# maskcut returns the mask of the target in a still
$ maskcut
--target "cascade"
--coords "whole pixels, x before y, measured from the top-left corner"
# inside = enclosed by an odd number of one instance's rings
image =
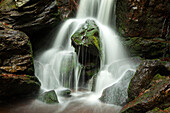
[[[82,100],[93,100],[92,97],[97,99],[101,97],[103,90],[115,84],[120,83],[125,76],[127,76],[127,72],[130,71],[135,72],[135,67],[133,63],[129,60],[123,47],[119,39],[119,37],[114,30],[109,27],[113,18],[112,15],[114,9],[114,5],[115,1],[113,0],[80,0],[79,9],[77,15],[75,19],[70,19],[65,22],[60,29],[53,42],[52,47],[45,51],[39,56],[35,59],[35,68],[36,72],[35,73],[41,82],[42,86],[41,88],[46,91],[49,90],[54,89],[56,90],[62,88],[69,88],[75,90],[75,94],[78,98],[83,97]],[[79,86],[79,82],[84,82],[79,80],[81,71],[81,65],[78,60],[78,56],[75,51],[71,44],[71,37],[75,32],[87,19],[91,19],[95,21],[100,31],[100,35],[102,42],[102,53],[100,70],[97,74],[96,84],[95,88],[95,92],[87,98],[85,93],[78,90]],[[90,90],[86,92],[91,94]],[[125,82],[129,83],[130,80]],[[63,102],[62,99],[59,101]],[[125,98],[127,95],[125,93]]]

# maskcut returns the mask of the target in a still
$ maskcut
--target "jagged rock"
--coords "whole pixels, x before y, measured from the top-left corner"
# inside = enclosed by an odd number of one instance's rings
[[[35,50],[38,46],[40,47],[45,45],[43,44],[47,41],[47,37],[49,41],[49,32],[57,25],[61,22],[60,15],[57,4],[57,1],[55,0],[12,0],[3,0],[1,4],[0,5],[0,22],[2,22],[11,26],[12,26],[12,29],[23,31],[25,33],[30,37],[31,42],[33,46],[33,50]],[[9,5],[7,5],[11,3],[15,5],[15,7]],[[2,5],[5,1],[6,5]],[[5,8],[6,6],[11,8]]]
[[[170,3],[169,0],[126,0],[121,0],[117,1],[116,13],[117,17],[117,27],[121,35],[125,36],[126,37],[139,37],[156,38],[161,37],[162,39],[169,40],[170,38],[170,32],[169,34],[170,29],[169,24],[170,26],[169,13],[169,7]]]
[[[141,63],[132,79],[131,80],[130,85],[129,83],[128,93],[129,101],[131,101],[135,99],[139,94],[139,93],[148,88],[148,86],[156,74],[159,73],[166,76],[170,75],[170,72],[165,65],[164,65],[158,60],[147,60],[143,61],[143,63]]]
[[[100,66],[101,48],[99,32],[98,26],[96,24],[93,20],[87,20],[72,36],[71,38],[72,42],[73,47],[74,45],[75,50],[78,55],[79,62],[83,65],[83,71],[82,71],[85,75],[85,79],[86,81],[90,79],[98,70]]]
[[[39,88],[40,86],[40,84],[34,75],[33,58],[32,54],[32,50],[30,42],[28,37],[25,33],[15,30],[9,29],[5,29],[7,30],[0,30],[0,78],[1,82],[0,89],[0,97],[3,96],[10,96],[20,94],[20,95],[29,93],[33,92]],[[25,86],[25,90],[24,88]]]
[[[125,38],[125,39],[124,43],[123,43],[125,47],[129,50],[130,56],[134,57],[135,56],[139,56],[143,58],[151,59],[160,58],[169,58],[170,56],[170,41],[165,41],[161,39],[157,39],[151,40],[153,39],[148,39],[140,37],[128,37],[130,38]]]
[[[55,91],[53,90],[46,92],[40,95],[38,98],[40,100],[43,102],[44,102],[48,104],[52,104],[59,103],[58,98]]]
[[[156,107],[158,107],[168,99],[169,101],[170,97],[170,79],[168,76],[166,79],[162,80],[156,82],[156,84],[152,84],[152,86],[148,89],[143,92],[143,93],[141,92],[139,96],[135,98],[136,99],[130,102],[126,105],[124,107],[121,112],[122,113],[136,113],[140,112],[143,113],[151,110]]]

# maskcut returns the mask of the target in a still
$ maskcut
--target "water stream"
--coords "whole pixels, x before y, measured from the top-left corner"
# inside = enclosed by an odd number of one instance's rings
[[[124,91],[120,92],[121,91],[114,90],[114,94],[117,93],[123,93],[124,98],[127,98],[127,89],[130,79],[122,79],[128,76],[129,78],[132,77],[128,75],[128,72],[131,71],[131,76],[135,71],[135,67],[133,63],[129,60],[116,32],[110,27],[114,24],[110,24],[115,17],[112,16],[115,8],[115,0],[80,0],[79,10],[75,19],[70,19],[65,22],[60,29],[60,30],[55,38],[54,42],[52,47],[45,51],[41,54],[35,59],[35,68],[36,72],[35,73],[41,82],[42,86],[41,87],[44,91],[53,90],[57,91],[63,88],[73,89],[72,96],[71,98],[59,97],[60,103],[58,109],[55,110],[56,113],[115,113],[119,112],[121,108],[120,106],[106,104],[102,103],[98,100],[101,96],[104,90],[108,87],[115,85],[113,89],[117,89],[123,87],[124,87]],[[91,92],[90,89],[83,90],[79,90],[79,84],[81,69],[81,65],[78,61],[78,56],[75,51],[71,44],[71,37],[75,32],[87,19],[91,19],[95,21],[100,31],[100,37],[102,41],[102,53],[101,66],[96,79],[95,91]],[[126,84],[126,86],[121,85],[123,80]],[[66,71],[66,67],[69,67],[70,71]],[[38,102],[42,104],[44,103]]]

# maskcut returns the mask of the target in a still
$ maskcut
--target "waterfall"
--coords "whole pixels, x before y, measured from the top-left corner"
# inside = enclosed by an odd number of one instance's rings
[[[132,62],[127,59],[126,52],[123,47],[119,39],[119,37],[114,30],[110,28],[111,22],[114,17],[112,17],[113,10],[115,9],[114,5],[115,1],[113,0],[80,0],[79,10],[75,19],[70,19],[65,22],[60,29],[60,30],[55,38],[54,42],[52,47],[44,52],[38,57],[36,59],[35,63],[36,75],[40,80],[42,85],[42,89],[47,90],[60,88],[62,87],[74,89],[78,92],[80,74],[81,70],[81,65],[79,64],[77,56],[74,49],[71,45],[71,37],[80,26],[89,18],[94,20],[98,26],[100,30],[100,35],[102,42],[102,54],[100,71],[98,72],[96,81],[95,94],[98,98],[101,96],[104,89],[117,83],[124,77],[129,70],[135,71],[134,67]]]

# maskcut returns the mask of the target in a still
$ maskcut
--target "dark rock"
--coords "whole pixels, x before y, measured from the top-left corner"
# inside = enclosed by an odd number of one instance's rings
[[[0,100],[15,98],[20,98],[21,96],[28,95],[28,96],[30,95],[34,95],[35,92],[36,94],[39,89],[40,85],[40,84],[37,78],[33,76],[25,75],[8,74],[0,74]]]
[[[158,60],[145,60],[138,68],[129,85],[128,92],[129,101],[131,101],[135,99],[139,94],[139,93],[148,88],[148,86],[156,74],[159,73],[166,76],[170,75],[170,72],[165,65],[164,65]]]
[[[61,14],[61,18],[62,20],[66,19],[70,17],[75,17],[76,15],[76,13],[78,9],[78,4],[79,0],[57,0],[59,9]]]
[[[40,95],[38,99],[42,101],[43,102],[47,103],[48,104],[52,104],[59,103],[58,98],[55,91],[53,90],[46,92]]]
[[[130,102],[126,105],[123,107],[125,108],[123,108],[121,113],[136,113],[140,112],[143,113],[151,110],[158,106],[160,106],[163,102],[164,104],[164,101],[170,98],[170,79],[168,76],[166,79],[159,81],[151,87],[143,92],[143,93],[141,92],[139,96],[135,98],[136,99]]]
[[[17,2],[16,2],[13,0],[5,0],[1,3],[6,2],[7,2],[6,5],[4,5],[0,4],[0,22],[2,22],[11,26],[12,26],[12,29],[23,31],[25,33],[30,37],[31,42],[33,46],[33,50],[39,50],[36,48],[43,47],[45,43],[49,40],[49,35],[53,28],[60,23],[61,23],[60,14],[58,9],[57,2],[56,0],[17,0]],[[16,7],[12,7],[8,8],[11,5],[7,5],[12,2],[15,6]]]
[[[125,38],[124,45],[127,49],[128,51],[129,49],[130,56],[134,57],[135,56],[139,56],[143,58],[149,59],[162,58],[169,58],[170,56],[170,41],[164,41],[161,39],[157,39],[151,40],[153,39],[147,39],[140,37],[128,37],[130,38]]]
[[[169,40],[169,34],[170,29],[169,24],[170,21],[169,16],[169,7],[170,3],[169,0],[126,0],[120,0],[118,1],[117,2],[116,12],[117,18],[117,27],[121,35],[127,37],[143,37],[152,38],[157,37],[155,38],[161,37],[162,39]]]
[[[5,0],[5,2],[9,2],[13,1],[15,5],[20,4],[18,7],[12,9],[6,10],[1,9],[0,12],[1,12],[0,21],[4,22],[13,26],[13,29],[18,29],[25,32],[25,33],[29,34],[30,32],[32,33],[42,28],[50,25],[58,21],[59,21],[60,18],[58,17],[59,15],[57,4],[55,0],[45,0],[41,1],[35,0],[19,0],[19,1],[15,3],[15,1],[11,0]],[[4,5],[0,5],[1,7],[5,7]]]
[[[25,33],[18,31],[10,29],[11,30],[0,30],[0,73],[4,73],[23,74],[27,74],[33,76],[34,74],[33,60],[32,55],[33,54],[32,51],[31,45],[29,39],[29,38]]]
[[[145,113],[169,113],[170,111],[170,107],[166,109],[163,110],[157,107],[155,108],[154,109],[147,112]]]
[[[15,30],[9,29],[5,29],[7,30],[0,30],[0,97],[20,95],[30,94],[32,92],[39,89],[40,85],[39,81],[37,79],[34,75],[33,58],[32,54],[32,50],[30,42],[28,37],[25,33]]]
[[[100,66],[101,49],[100,46],[101,46],[100,42],[99,31],[98,27],[94,21],[92,20],[87,20],[72,36],[71,41],[72,39],[72,45],[73,45],[78,56],[79,61],[83,66],[82,72],[85,76],[85,77],[81,79],[84,79],[86,81],[90,79],[98,70]]]

